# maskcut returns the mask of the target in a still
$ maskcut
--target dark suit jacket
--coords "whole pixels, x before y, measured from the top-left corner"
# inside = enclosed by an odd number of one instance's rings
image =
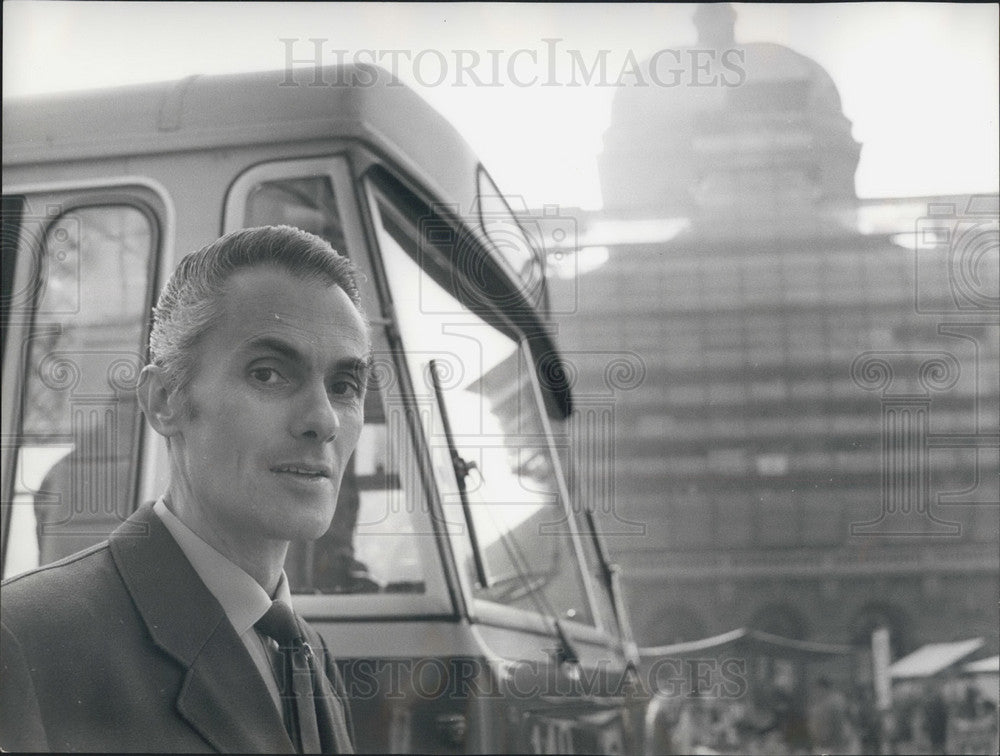
[[[0,599],[0,749],[19,750],[140,752],[144,751],[295,752],[261,674],[215,598],[211,595],[161,521],[146,504],[113,533],[107,542],[3,583]],[[333,749],[349,752],[351,745],[343,685],[328,654],[324,653],[327,675],[339,695],[333,696]],[[325,644],[311,628],[306,628],[311,646],[325,651]]]

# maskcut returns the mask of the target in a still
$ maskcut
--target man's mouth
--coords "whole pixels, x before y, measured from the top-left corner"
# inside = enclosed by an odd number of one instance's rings
[[[291,463],[276,465],[270,468],[272,472],[299,476],[318,479],[331,477],[331,469],[325,465],[319,465]]]

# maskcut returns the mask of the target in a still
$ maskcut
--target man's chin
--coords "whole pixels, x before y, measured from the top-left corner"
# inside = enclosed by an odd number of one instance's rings
[[[328,531],[332,520],[332,512],[329,516],[325,513],[314,517],[303,516],[294,518],[290,517],[278,525],[271,534],[274,539],[292,542],[304,542],[315,541]]]

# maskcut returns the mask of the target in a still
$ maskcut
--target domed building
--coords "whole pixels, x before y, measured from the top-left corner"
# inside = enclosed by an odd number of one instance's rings
[[[855,199],[854,178],[861,147],[851,136],[851,123],[843,114],[838,89],[827,72],[811,59],[781,45],[769,43],[736,44],[733,32],[736,15],[729,4],[701,5],[694,15],[699,37],[696,47],[661,51],[641,66],[642,86],[622,87],[616,95],[599,165],[605,212],[633,216],[695,218],[703,228],[714,228],[717,217],[735,218],[743,224],[765,217],[812,214],[820,208],[852,205]]]
[[[599,165],[605,209],[581,220],[579,265],[552,280],[552,303],[575,382],[572,469],[577,499],[598,513],[611,555],[619,562],[640,646],[692,641],[746,626],[793,639],[870,648],[872,629],[887,627],[895,657],[925,643],[982,637],[993,654],[997,647],[996,601],[1000,587],[997,438],[1000,413],[1000,328],[995,251],[955,241],[996,227],[997,195],[858,200],[853,181],[861,152],[832,78],[818,63],[780,44],[736,42],[732,7],[712,4],[698,7],[698,45],[652,56],[636,79],[674,85],[625,86],[618,90]],[[858,662],[858,675],[870,674],[870,662]]]

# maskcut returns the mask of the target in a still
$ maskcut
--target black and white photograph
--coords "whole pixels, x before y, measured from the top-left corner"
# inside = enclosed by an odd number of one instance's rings
[[[3,752],[520,754],[997,754],[1000,699],[1000,5],[951,3],[141,2],[7,0],[3,3],[0,528],[0,748]]]

